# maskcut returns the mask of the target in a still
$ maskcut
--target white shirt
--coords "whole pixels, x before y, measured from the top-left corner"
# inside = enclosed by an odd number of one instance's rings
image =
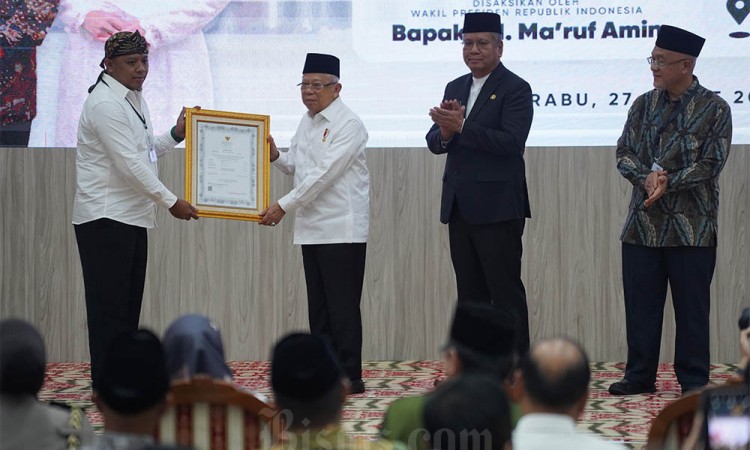
[[[594,435],[576,431],[574,421],[570,416],[559,414],[530,413],[521,417],[513,432],[512,442],[513,450],[546,450],[554,448],[556,450],[593,450],[597,449],[612,450],[626,450],[625,445],[605,440]]]
[[[470,88],[470,91],[465,112],[465,117],[468,117],[474,105],[483,86],[488,78],[490,74],[488,74],[481,78],[477,78],[473,77],[473,82]]]
[[[77,186],[73,210],[73,224],[81,224],[102,218],[107,218],[127,224],[148,228],[156,227],[156,204],[169,208],[175,204],[177,197],[158,180],[156,161],[152,162],[149,155],[150,142],[158,158],[178,144],[168,132],[155,139],[147,105],[138,91],[131,91],[106,73],[85,102],[79,124],[76,164],[77,170]]]
[[[294,188],[277,202],[287,214],[295,210],[294,244],[360,243],[367,241],[369,222],[369,174],[366,164],[365,151],[368,134],[360,118],[345,105],[340,98],[336,98],[327,108],[312,117],[309,112],[304,115],[286,153],[282,152],[273,164],[285,174],[294,175]]]

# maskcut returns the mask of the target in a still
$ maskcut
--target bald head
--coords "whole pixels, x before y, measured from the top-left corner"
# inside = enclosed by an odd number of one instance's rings
[[[543,374],[550,379],[558,379],[564,376],[567,371],[573,366],[581,364],[586,357],[579,345],[571,340],[564,338],[553,338],[540,341],[531,351],[531,356]]]
[[[551,338],[539,341],[534,345],[521,363],[521,370],[524,382],[525,396],[539,408],[554,412],[564,413],[576,408],[579,403],[587,397],[590,374],[588,359],[584,351],[578,343],[568,338]]]

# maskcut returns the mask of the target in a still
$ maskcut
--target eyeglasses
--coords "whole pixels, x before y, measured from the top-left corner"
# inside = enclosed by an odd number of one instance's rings
[[[475,45],[480,49],[487,49],[496,42],[487,40],[483,40],[474,41],[470,39],[463,41],[463,49],[472,49]]]
[[[689,60],[689,59],[685,58],[674,61],[668,62],[661,60],[657,60],[653,58],[655,57],[647,57],[646,59],[649,65],[653,67],[657,67],[660,68],[665,66],[674,64]]]
[[[303,91],[309,88],[313,90],[314,91],[319,91],[326,87],[336,84],[336,82],[332,82],[324,84],[319,82],[308,83],[306,82],[302,82],[297,85],[300,89],[302,91]]]

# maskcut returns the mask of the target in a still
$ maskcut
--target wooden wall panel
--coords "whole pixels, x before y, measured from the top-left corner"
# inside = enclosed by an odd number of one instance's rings
[[[565,333],[582,341],[595,361],[622,361],[626,355],[619,235],[630,193],[630,185],[615,171],[614,148],[565,148],[528,148],[526,157],[533,218],[527,224],[524,236],[524,276],[529,304],[532,339]],[[178,315],[194,311],[212,317],[222,328],[228,359],[267,359],[273,342],[287,331],[306,329],[307,317],[304,277],[299,247],[292,246],[292,217],[287,217],[275,228],[260,227],[256,223],[207,219],[189,223],[172,218],[166,210],[158,211],[158,228],[149,233],[149,264],[141,323],[160,332]],[[364,321],[364,359],[436,359],[446,335],[456,295],[445,224],[439,224],[441,178],[445,158],[421,149],[368,149],[368,162],[371,174],[371,220],[362,308]],[[46,336],[50,361],[88,360],[83,284],[71,219],[75,182],[75,151],[71,149],[4,149],[0,149],[0,247],[0,317],[23,317],[35,323]],[[749,146],[735,146],[721,180],[722,189],[718,259],[713,288],[711,344],[713,362],[734,362],[737,358],[737,317],[743,305],[749,305],[750,254],[747,225],[750,202],[747,175],[750,171]],[[160,163],[161,179],[176,192],[181,193],[184,167],[180,149]],[[674,332],[673,315],[668,304],[663,334],[662,360],[672,360]],[[272,170],[271,199],[282,197],[291,187],[292,179]]]
[[[23,149],[0,149],[0,203],[2,219],[0,219],[0,245],[0,259],[2,266],[0,285],[0,317],[13,317],[34,318],[30,305],[27,284],[31,277],[27,277],[28,269],[26,265],[32,253],[26,249],[26,244],[32,240],[26,227],[31,210],[25,202],[25,194],[26,184],[24,180],[27,151]]]

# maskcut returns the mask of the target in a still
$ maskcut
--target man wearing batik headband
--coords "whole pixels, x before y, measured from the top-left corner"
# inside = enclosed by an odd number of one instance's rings
[[[140,92],[148,72],[148,47],[145,39],[137,32],[117,32],[105,42],[105,56],[101,64],[103,71],[90,91],[79,120],[77,152],[77,186],[73,210],[73,222],[83,271],[89,334],[89,343],[94,389],[97,384],[105,348],[114,335],[138,328],[145,279],[147,255],[147,229],[156,226],[156,205],[167,208],[174,217],[186,220],[197,219],[196,209],[186,201],[178,198],[158,180],[156,160],[184,139],[185,129],[184,109],[179,115],[175,126],[166,133],[155,137],[147,105]]]
[[[353,393],[364,392],[361,370],[361,356],[362,336],[360,306],[369,222],[369,173],[366,165],[365,150],[368,134],[360,118],[345,105],[339,95],[343,86],[339,83],[340,62],[336,56],[311,53],[306,58],[300,86],[302,101],[309,111],[303,116],[287,152],[279,152],[271,138],[270,161],[284,173],[294,176],[294,189],[262,213],[261,225],[276,226],[288,212],[295,210],[294,243],[301,245],[307,290],[310,331],[329,337],[351,384]]]
[[[683,393],[706,385],[709,378],[709,331],[710,287],[716,260],[719,194],[718,178],[729,154],[732,132],[731,113],[728,104],[716,94],[700,85],[693,71],[705,39],[674,26],[662,25],[649,60],[655,89],[640,96],[632,105],[616,151],[618,170],[633,186],[629,208],[621,236],[623,281],[625,303],[628,355],[624,379],[611,385],[608,392],[615,395],[628,395],[654,392],[662,330],[663,314],[668,284],[672,295],[676,325],[674,368]]]

